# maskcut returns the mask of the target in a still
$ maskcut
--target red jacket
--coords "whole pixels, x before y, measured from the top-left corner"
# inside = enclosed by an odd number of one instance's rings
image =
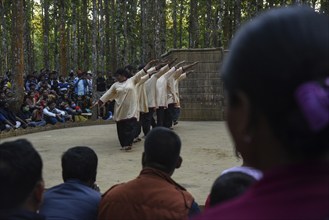
[[[109,189],[103,196],[99,209],[98,220],[108,220],[112,219],[123,220],[163,220],[167,219],[174,220],[188,219],[188,213],[194,199],[184,188],[171,179],[169,175],[159,170],[148,168],[144,168],[137,178],[126,183],[116,185]]]

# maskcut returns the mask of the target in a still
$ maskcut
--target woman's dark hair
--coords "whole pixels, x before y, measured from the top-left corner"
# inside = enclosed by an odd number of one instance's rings
[[[42,180],[42,160],[38,152],[34,148],[30,142],[24,139],[18,139],[18,140],[9,142],[5,142],[0,145],[0,214],[4,210],[15,209],[22,205],[32,192],[38,181]]]
[[[91,148],[84,146],[77,146],[67,150],[62,157],[62,172],[63,180],[66,181],[70,179],[77,179],[83,182],[87,182],[92,181],[93,184],[96,181],[98,158],[95,152]]]
[[[271,10],[248,23],[239,30],[232,42],[229,53],[224,62],[222,70],[223,80],[229,96],[229,104],[233,106],[237,103],[237,91],[242,91],[247,95],[251,106],[251,117],[253,121],[259,113],[265,115],[274,134],[292,155],[298,155],[304,157],[319,156],[329,149],[329,125],[317,132],[311,130],[294,97],[296,90],[301,84],[313,81],[323,83],[329,72],[329,16],[322,15],[306,7],[291,7]],[[252,122],[251,127],[256,123]]]

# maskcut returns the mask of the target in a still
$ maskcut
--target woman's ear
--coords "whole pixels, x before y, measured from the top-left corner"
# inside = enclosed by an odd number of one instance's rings
[[[242,135],[248,133],[248,132],[250,125],[250,115],[251,117],[250,111],[251,113],[250,106],[250,102],[246,94],[241,91],[235,95],[235,97],[234,104],[230,104],[228,107],[227,112],[227,122],[230,130],[235,134]]]
[[[141,159],[142,167],[144,167],[145,166],[146,156],[144,151],[142,154],[142,161]]]
[[[252,133],[250,125],[251,123],[251,107],[250,102],[248,98],[244,92],[240,91],[235,95],[234,103],[229,104],[227,111],[227,124],[233,139],[237,151],[243,155],[243,152],[247,149],[243,149],[252,141]]]

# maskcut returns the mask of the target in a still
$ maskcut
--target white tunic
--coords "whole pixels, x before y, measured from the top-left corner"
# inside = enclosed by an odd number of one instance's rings
[[[138,118],[139,113],[138,108],[138,98],[136,89],[136,85],[146,73],[144,70],[140,70],[140,71],[130,78],[123,82],[115,82],[110,88],[100,99],[104,103],[110,100],[110,101],[115,100],[114,113],[113,119],[116,121],[133,118]]]
[[[176,103],[177,99],[176,94],[175,79],[179,77],[182,73],[183,71],[182,67],[178,69],[177,69],[173,75],[168,79],[167,84],[167,103],[169,104]]]
[[[166,107],[168,106],[167,97],[167,82],[170,77],[175,73],[176,69],[177,68],[173,67],[172,68],[159,78],[156,83],[156,95],[157,107]]]
[[[179,90],[179,82],[187,77],[187,75],[188,74],[184,73],[182,74],[175,79],[174,83],[176,96],[175,95],[176,99],[175,102],[176,103],[176,107],[180,107],[180,103]]]
[[[157,80],[164,74],[168,71],[169,71],[169,65],[165,65],[165,66],[161,68],[158,72],[152,75],[145,83],[145,89],[147,97],[148,103],[148,108],[155,108],[159,105],[157,105],[156,92]]]

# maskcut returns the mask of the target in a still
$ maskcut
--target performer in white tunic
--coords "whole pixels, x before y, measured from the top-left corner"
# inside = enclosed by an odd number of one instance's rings
[[[118,69],[114,75],[117,81],[110,88],[98,101],[94,103],[92,107],[98,104],[98,105],[102,106],[108,101],[115,100],[114,113],[113,119],[116,121],[118,137],[121,145],[122,149],[127,151],[131,149],[134,137],[134,125],[136,122],[139,113],[138,108],[138,100],[136,88],[137,83],[141,80],[141,77],[147,74],[147,70],[156,62],[156,60],[152,60],[141,70],[133,76],[129,78],[129,73],[124,69]]]
[[[174,85],[175,89],[175,94],[176,92],[175,99],[176,97],[174,108],[174,114],[172,116],[173,125],[177,125],[178,124],[178,120],[180,115],[180,108],[181,110],[180,103],[179,86],[179,82],[184,79],[186,79],[189,74],[193,72],[194,72],[194,70],[190,70],[190,71],[184,73],[179,76],[175,77]]]
[[[167,83],[167,108],[164,109],[164,126],[169,128],[172,127],[173,120],[175,116],[175,106],[177,103],[178,98],[177,95],[175,84],[175,79],[179,77],[186,71],[198,63],[199,62],[195,62],[190,64],[189,64],[179,68],[172,76],[168,78]]]
[[[157,80],[170,69],[170,64],[166,64],[166,65],[162,67],[159,71],[154,74],[145,82],[145,87],[144,85],[146,97],[147,98],[146,103],[148,108],[147,111],[141,113],[141,122],[144,135],[146,136],[150,130],[153,118],[153,114],[154,114],[157,107],[156,94],[156,88]]]

